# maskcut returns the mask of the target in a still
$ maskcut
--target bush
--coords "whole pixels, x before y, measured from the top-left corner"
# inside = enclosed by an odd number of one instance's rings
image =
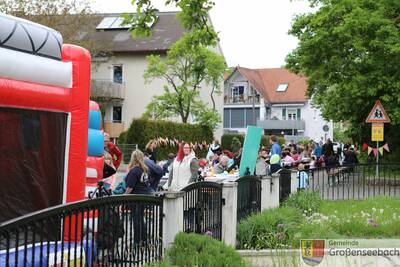
[[[194,143],[205,141],[210,144],[213,140],[213,133],[211,129],[205,126],[201,126],[196,124],[191,124],[177,123],[166,121],[157,121],[141,119],[134,119],[127,131],[121,134],[120,138],[124,139],[124,143],[134,144],[138,144],[139,149],[144,150],[148,141],[157,138],[166,138],[173,139],[175,138],[180,141],[185,141]],[[177,153],[178,147],[176,146],[161,146],[157,148],[158,160],[167,159],[169,153]],[[207,152],[207,148],[195,151],[198,158],[205,157]]]
[[[277,248],[287,248],[292,247],[292,240],[297,231],[296,229],[305,221],[299,209],[288,207],[284,207],[282,208],[278,208],[267,210],[252,216],[240,222],[237,228],[237,244],[240,249],[254,249]]]
[[[222,137],[221,141],[221,145],[223,149],[232,149],[231,144],[232,144],[232,140],[235,138],[239,139],[239,140],[243,145],[244,143],[245,135],[241,134],[224,134]],[[268,147],[270,147],[270,143],[269,142],[270,136],[264,135],[263,135],[261,139],[261,146]],[[278,143],[282,145],[286,144],[285,143],[285,139],[282,137],[278,137]]]
[[[322,203],[322,200],[319,194],[319,192],[313,192],[299,191],[299,192],[295,194],[291,194],[285,201],[283,204],[285,206],[298,209],[302,212],[307,212],[305,213],[309,215],[311,214],[319,211],[321,207]]]
[[[194,266],[199,267],[245,267],[247,265],[238,253],[232,248],[219,241],[215,240],[208,236],[195,234],[179,233],[175,238],[173,245],[166,253],[165,262],[154,265],[148,265],[155,267],[170,267],[174,266],[183,267],[190,267]]]

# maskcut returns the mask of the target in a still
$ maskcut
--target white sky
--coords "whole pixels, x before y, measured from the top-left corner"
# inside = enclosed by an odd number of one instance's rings
[[[306,0],[295,0],[291,2],[290,0],[215,0],[216,6],[211,10],[210,15],[214,26],[219,33],[221,47],[228,65],[232,67],[239,65],[244,67],[257,68],[262,68],[281,67],[284,63],[285,56],[293,49],[297,46],[297,40],[287,34],[292,20],[295,15],[311,11]],[[121,12],[130,12],[135,11],[130,0],[93,0],[93,7],[94,11],[106,13]],[[174,10],[174,6],[164,7],[165,0],[153,0],[154,6],[161,11],[167,11]]]

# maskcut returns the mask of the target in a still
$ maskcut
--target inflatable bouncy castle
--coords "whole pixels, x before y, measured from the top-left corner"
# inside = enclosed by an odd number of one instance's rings
[[[2,14],[0,14],[0,212],[0,222],[31,212],[59,204],[84,199],[85,193],[85,177],[91,173],[90,169],[97,169],[96,178],[101,178],[103,140],[99,124],[99,110],[93,107],[93,118],[88,125],[89,110],[90,56],[88,51],[80,47],[63,44],[61,35],[52,29],[24,20]],[[92,141],[96,144],[88,148],[88,129]],[[88,155],[97,157],[97,159],[87,158]]]
[[[88,197],[89,193],[95,191],[98,185],[98,181],[103,178],[104,154],[104,139],[101,122],[101,114],[99,106],[96,102],[90,100],[89,111],[89,119],[88,142],[88,146],[86,166],[86,184],[85,197]]]

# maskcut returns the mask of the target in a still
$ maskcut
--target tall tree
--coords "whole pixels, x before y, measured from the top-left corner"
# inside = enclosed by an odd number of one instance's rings
[[[399,130],[400,117],[400,0],[309,0],[311,5],[318,8],[316,12],[298,16],[294,19],[292,29],[288,32],[299,39],[299,46],[287,56],[286,60],[288,68],[296,73],[305,75],[308,79],[308,94],[313,97],[314,103],[321,108],[324,117],[338,121],[343,120],[351,122],[351,131],[358,140],[365,142],[369,136],[369,128],[363,123],[376,99],[380,99],[392,119],[393,124],[389,128],[387,139],[399,143],[399,138],[393,134]]]
[[[92,53],[96,53],[102,50],[101,44],[97,44],[89,40],[84,40],[81,35],[88,31],[87,29],[97,18],[91,16],[90,4],[89,0],[17,0],[2,0],[0,3],[0,12],[32,21],[52,28],[60,32],[63,37],[64,43],[71,43],[79,45],[89,49]]]
[[[164,94],[160,96],[154,96],[152,101],[148,106],[145,116],[162,119],[174,117],[180,117],[183,123],[188,122],[189,116],[194,115],[195,121],[215,128],[220,121],[220,116],[215,111],[215,103],[211,109],[204,102],[199,99],[201,87],[206,84],[213,88],[211,93],[221,94],[221,90],[220,86],[223,80],[223,74],[225,70],[225,62],[223,57],[202,46],[193,47],[191,41],[193,37],[193,33],[186,33],[182,38],[175,43],[167,53],[166,59],[162,59],[159,55],[151,55],[147,57],[148,63],[148,67],[144,75],[147,82],[151,82],[154,78],[162,78],[167,84],[164,88]]]
[[[165,5],[174,5],[182,11],[178,15],[182,23],[183,27],[192,32],[196,32],[196,34],[191,35],[190,43],[196,45],[200,44],[204,46],[215,46],[218,40],[218,36],[214,29],[210,26],[208,13],[215,4],[212,0],[165,0]],[[130,30],[133,36],[147,36],[151,35],[151,25],[157,18],[157,9],[152,4],[152,0],[132,0],[132,4],[136,6],[136,12],[132,14],[125,14],[125,23],[131,26]]]

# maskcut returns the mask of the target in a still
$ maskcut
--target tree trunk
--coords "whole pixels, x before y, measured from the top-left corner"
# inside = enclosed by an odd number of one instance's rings
[[[215,105],[215,101],[213,97],[213,94],[215,90],[215,86],[213,86],[212,89],[210,96],[211,96],[212,103],[213,107],[213,111],[215,111],[216,110]]]

